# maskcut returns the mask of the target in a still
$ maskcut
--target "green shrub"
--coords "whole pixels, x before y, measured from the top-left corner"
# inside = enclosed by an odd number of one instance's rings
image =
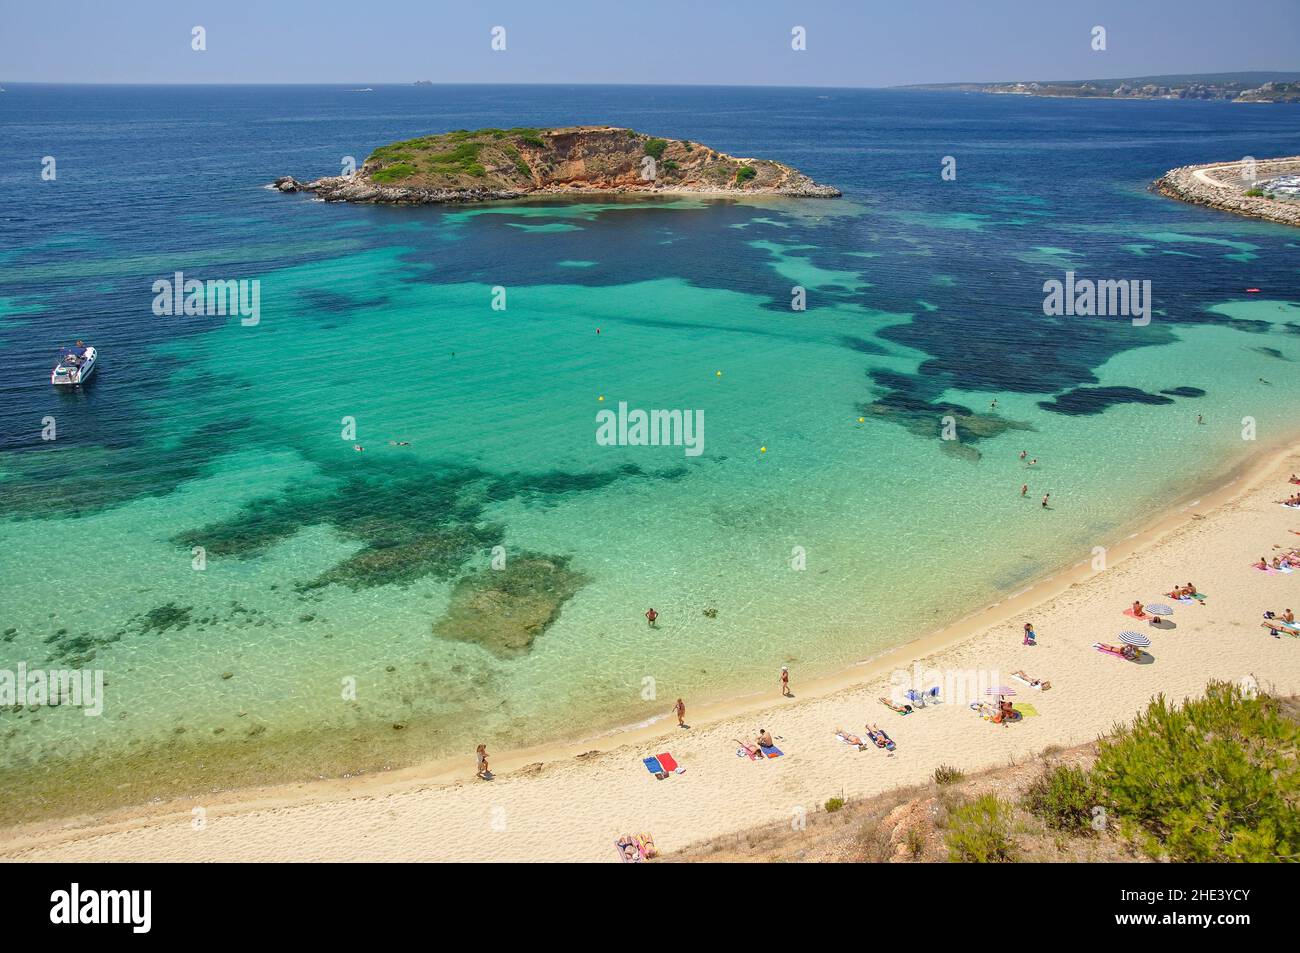
[[[1092,777],[1108,810],[1119,820],[1122,830],[1152,857],[1167,856],[1175,862],[1270,861],[1300,857],[1300,725],[1286,716],[1277,701],[1266,696],[1247,698],[1236,685],[1220,682],[1209,685],[1206,696],[1175,708],[1159,695],[1130,726],[1120,726],[1111,739],[1103,740]]]
[[[959,782],[964,777],[964,773],[959,769],[945,764],[937,767],[933,774],[933,779],[937,785],[949,785]]]
[[[910,827],[907,831],[905,838],[905,846],[908,853],[913,859],[919,858],[924,851],[926,844],[925,838],[919,827]]]
[[[842,809],[845,803],[842,798],[835,797],[828,799],[825,805],[825,809],[827,813],[833,813]]]
[[[653,138],[646,140],[644,146],[644,150],[645,154],[650,155],[657,161],[661,158],[668,144],[666,140],[659,138]]]
[[[946,839],[951,861],[969,863],[994,863],[1015,861],[1019,855],[1019,850],[1013,839],[1013,818],[1011,806],[990,793],[954,808],[950,815]]]
[[[521,135],[520,140],[522,143],[535,148],[545,148],[545,143],[536,133]]]
[[[531,169],[527,163],[521,159],[515,162],[515,167],[519,174],[527,178],[532,178],[532,173]]]
[[[380,169],[373,173],[371,177],[374,181],[381,183],[390,183],[404,179],[414,174],[416,170],[412,165],[400,162]]]
[[[1024,805],[1032,813],[1042,818],[1050,828],[1070,833],[1085,834],[1092,832],[1092,810],[1099,800],[1087,772],[1077,767],[1069,766],[1059,766],[1045,769],[1041,775],[1032,782],[1025,794]]]
[[[1260,197],[1264,195],[1263,190],[1258,188],[1253,188],[1246,191],[1244,195],[1251,197]]]
[[[753,179],[757,176],[757,171],[751,166],[743,165],[736,171],[735,178],[735,182],[738,186],[742,186],[747,182]]]
[[[661,168],[667,171],[675,171],[679,168],[679,164],[675,161],[670,159],[662,161]]]

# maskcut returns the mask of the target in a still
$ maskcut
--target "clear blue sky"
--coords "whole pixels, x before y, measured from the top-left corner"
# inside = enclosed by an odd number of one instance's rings
[[[1257,0],[1239,8],[1220,0],[602,0],[370,0],[208,0],[0,0],[0,82],[189,83],[408,83],[419,79],[455,83],[658,83],[871,86],[970,80],[1102,78],[1169,73],[1300,69],[1300,0]],[[492,52],[488,32],[497,24],[506,27],[507,51]],[[792,52],[789,33],[795,24],[807,28],[807,51]],[[1107,51],[1090,50],[1090,29],[1099,24],[1107,29]],[[191,51],[191,28],[206,27],[207,51]]]

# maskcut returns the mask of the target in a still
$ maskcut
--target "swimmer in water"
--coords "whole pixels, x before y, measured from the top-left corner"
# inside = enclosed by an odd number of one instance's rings
[[[364,447],[359,444],[354,444],[353,448],[355,452],[364,452]]]
[[[1021,498],[1027,495],[1028,488],[1028,484],[1023,484],[1020,492]]]
[[[652,607],[644,614],[648,621],[649,627],[653,628],[657,627],[656,622],[658,615],[657,611]]]
[[[1023,450],[1022,450],[1019,455],[1019,459],[1023,460],[1025,459],[1027,455],[1027,451]]]
[[[1049,507],[1049,503],[1050,493],[1046,493],[1043,497],[1041,503],[1041,507],[1045,509]]]

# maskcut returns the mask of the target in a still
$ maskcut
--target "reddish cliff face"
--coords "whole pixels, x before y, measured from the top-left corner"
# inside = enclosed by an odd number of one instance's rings
[[[374,150],[354,176],[326,177],[305,185],[288,176],[275,181],[281,191],[313,191],[326,200],[396,203],[467,202],[514,198],[532,194],[622,192],[660,194],[776,194],[810,197],[836,197],[839,190],[819,184],[787,165],[769,160],[736,158],[691,141],[657,138],[623,128],[607,126],[580,126],[562,128],[461,131],[400,142]]]

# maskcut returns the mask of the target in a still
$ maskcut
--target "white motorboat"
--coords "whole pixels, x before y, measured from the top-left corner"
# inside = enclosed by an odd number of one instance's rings
[[[58,386],[76,386],[85,382],[93,372],[97,358],[97,350],[78,341],[76,345],[62,349],[59,361],[53,370],[51,376],[51,384]]]

